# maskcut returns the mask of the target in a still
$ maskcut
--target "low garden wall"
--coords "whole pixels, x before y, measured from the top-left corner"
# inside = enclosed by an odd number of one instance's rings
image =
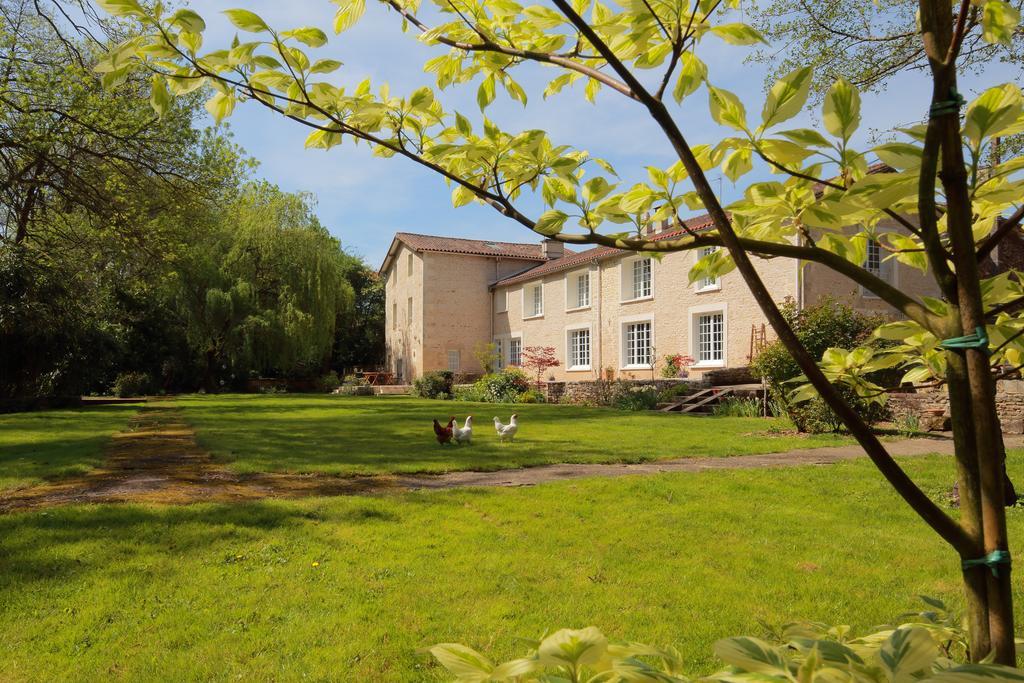
[[[944,388],[936,388],[907,393],[893,393],[889,395],[888,405],[895,419],[900,419],[910,415],[916,415],[921,421],[921,428],[928,430],[949,429],[949,403],[948,396]],[[1024,380],[999,380],[997,384],[996,399],[997,408],[1004,434],[1024,434]]]
[[[659,392],[671,386],[686,385],[697,388],[702,383],[698,380],[673,378],[669,379],[660,378],[644,380],[599,380],[547,382],[542,386],[546,401],[550,403],[560,403],[598,405],[609,405],[616,394],[624,387],[655,387]]]

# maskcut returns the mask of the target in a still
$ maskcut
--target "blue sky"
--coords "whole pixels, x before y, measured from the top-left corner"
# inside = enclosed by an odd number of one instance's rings
[[[473,204],[455,210],[450,204],[450,191],[439,177],[405,160],[373,158],[365,146],[356,147],[349,141],[329,151],[303,149],[309,130],[251,102],[237,108],[229,123],[236,139],[260,164],[257,174],[287,190],[313,192],[321,220],[347,249],[365,258],[374,268],[380,263],[396,230],[511,241],[536,241],[537,236],[488,208]],[[646,165],[668,166],[675,160],[664,139],[639,106],[614,93],[602,91],[595,106],[583,100],[581,83],[544,102],[540,95],[546,82],[559,73],[553,69],[527,64],[516,75],[531,97],[526,109],[501,93],[486,114],[507,131],[546,128],[557,143],[568,144],[612,162],[626,186],[646,178]],[[336,7],[327,0],[204,0],[191,3],[208,21],[205,50],[226,46],[236,31],[219,11],[233,7],[246,7],[280,30],[313,24],[327,30],[331,41],[315,55],[340,59],[345,65],[331,76],[332,82],[353,86],[368,76],[376,87],[387,81],[395,93],[406,93],[422,85],[434,86],[433,78],[422,71],[423,62],[440,52],[417,42],[412,33],[402,34],[400,22],[379,3],[369,1],[365,17],[355,28],[337,37],[328,30]],[[930,89],[924,73],[906,73],[894,80],[885,93],[864,96],[859,142],[865,145],[871,132],[916,122]],[[752,121],[758,119],[763,98],[764,70],[760,65],[744,63],[744,50],[707,37],[697,51],[709,66],[710,82],[739,94]],[[701,89],[675,110],[678,123],[691,144],[713,143],[730,133],[709,120],[705,90]],[[448,110],[456,109],[480,122],[475,84],[447,90],[440,97]],[[982,89],[1013,78],[1007,69],[993,64],[983,78],[967,78],[960,88],[969,98]],[[747,184],[764,172],[742,178],[736,187],[725,177],[719,181],[726,201],[736,198]],[[800,115],[791,126],[817,124],[812,116]],[[536,217],[539,205],[528,202],[524,204]]]

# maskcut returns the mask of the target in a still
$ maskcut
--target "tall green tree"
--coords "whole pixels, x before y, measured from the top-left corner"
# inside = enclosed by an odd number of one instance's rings
[[[348,137],[368,144],[380,155],[405,159],[437,173],[452,185],[455,206],[478,201],[534,232],[572,244],[595,244],[652,253],[724,246],[699,260],[690,275],[697,278],[736,269],[813,389],[836,414],[898,494],[962,561],[973,658],[1015,664],[1011,583],[1002,481],[1004,451],[995,403],[993,365],[1022,365],[1024,316],[1011,312],[1024,298],[1024,284],[1012,274],[981,281],[977,264],[1024,216],[1021,156],[983,169],[984,152],[994,138],[1024,129],[1024,97],[1015,83],[994,84],[963,112],[957,93],[961,49],[978,35],[989,44],[1012,44],[1021,19],[1014,6],[1001,0],[919,0],[920,40],[933,85],[926,124],[906,131],[904,140],[860,150],[850,140],[860,124],[860,92],[846,79],[837,79],[823,96],[822,130],[784,128],[806,105],[813,69],[798,67],[774,84],[753,121],[739,96],[715,85],[713,69],[700,58],[705,39],[743,45],[763,41],[762,35],[730,11],[739,3],[622,1],[616,8],[593,0],[558,0],[525,7],[511,0],[435,1],[440,23],[428,25],[417,2],[383,0],[401,24],[439,52],[426,65],[442,89],[474,82],[481,110],[493,101],[499,86],[524,105],[528,94],[516,79],[517,67],[530,62],[559,70],[545,92],[548,96],[579,80],[589,100],[604,87],[636,103],[639,115],[659,127],[678,160],[667,168],[650,166],[648,182],[622,189],[611,167],[536,130],[508,132],[486,118],[481,130],[462,113],[446,110],[433,88],[421,88],[403,97],[367,83],[343,88],[324,79],[342,65],[306,54],[328,41],[323,29],[305,26],[278,32],[252,11],[234,8],[225,14],[246,38],[205,53],[200,47],[206,22],[193,10],[147,11],[134,0],[95,0],[115,15],[131,18],[146,33],[124,44],[96,67],[111,79],[145,68],[163,75],[154,92],[204,81],[215,89],[206,107],[218,118],[227,117],[240,99],[257,102],[312,128],[307,146],[329,149]],[[869,396],[878,391],[864,376],[884,367],[905,367],[907,381],[941,381],[949,392],[961,502],[960,519],[954,519],[919,488],[840,393],[837,384]],[[754,267],[753,257],[784,257],[820,263],[869,290],[906,316],[906,322],[876,331],[905,341],[895,352],[831,349],[818,361],[807,352]],[[863,264],[872,239],[892,258],[930,272],[944,299],[919,299],[889,284]],[[684,130],[696,117],[676,118],[673,105],[704,88],[710,120],[730,132],[716,145],[691,147]],[[726,208],[706,178],[708,169],[718,166],[735,180],[752,171],[755,157],[778,171],[781,180],[751,184],[743,199]],[[714,229],[667,239],[647,237],[640,229],[651,219],[677,218],[684,208],[707,210]],[[333,29],[340,32],[360,20],[365,0],[341,0]],[[550,208],[536,218],[526,214],[519,199],[526,192],[538,192]],[[893,170],[868,174],[869,161],[878,157]],[[981,6],[980,23],[969,21],[975,6]]]

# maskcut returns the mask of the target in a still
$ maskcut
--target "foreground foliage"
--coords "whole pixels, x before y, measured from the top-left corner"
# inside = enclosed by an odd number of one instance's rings
[[[765,683],[811,683],[815,681],[853,683],[894,683],[916,681],[923,683],[980,683],[1024,681],[1024,670],[992,664],[962,664],[951,658],[956,652],[962,659],[967,643],[967,634],[959,624],[948,616],[944,602],[924,597],[931,610],[914,616],[919,618],[857,637],[848,625],[833,626],[810,622],[794,622],[783,625],[772,642],[749,636],[722,639],[713,644],[714,653],[727,667],[711,675],[693,676],[686,673],[686,663],[676,648],[660,648],[633,642],[610,640],[595,626],[577,630],[563,629],[532,643],[527,655],[496,665],[474,649],[461,644],[445,643],[427,649],[460,683],[619,683],[638,682],[661,683],[735,683],[746,681]]]

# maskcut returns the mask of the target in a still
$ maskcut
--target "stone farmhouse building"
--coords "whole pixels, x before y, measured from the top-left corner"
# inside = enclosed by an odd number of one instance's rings
[[[501,366],[519,364],[524,346],[553,346],[561,365],[546,374],[558,381],[582,381],[603,378],[647,379],[659,376],[666,355],[690,355],[695,361],[690,373],[746,366],[764,334],[766,320],[738,272],[689,284],[688,272],[706,250],[666,254],[661,260],[602,246],[573,251],[550,239],[537,244],[497,242],[397,232],[379,271],[386,280],[386,345],[388,369],[404,384],[428,371],[449,370],[470,375],[482,372],[473,350],[486,342],[496,343]],[[829,295],[865,312],[897,313],[894,309],[844,277],[820,265],[782,258],[753,260],[777,302],[791,299],[804,308]],[[938,295],[927,274],[889,259],[874,242],[869,247],[866,265],[880,276],[912,295]],[[680,229],[664,224],[651,229],[651,235],[660,238],[683,234]],[[697,231],[711,226],[709,216],[686,220],[687,228]]]

